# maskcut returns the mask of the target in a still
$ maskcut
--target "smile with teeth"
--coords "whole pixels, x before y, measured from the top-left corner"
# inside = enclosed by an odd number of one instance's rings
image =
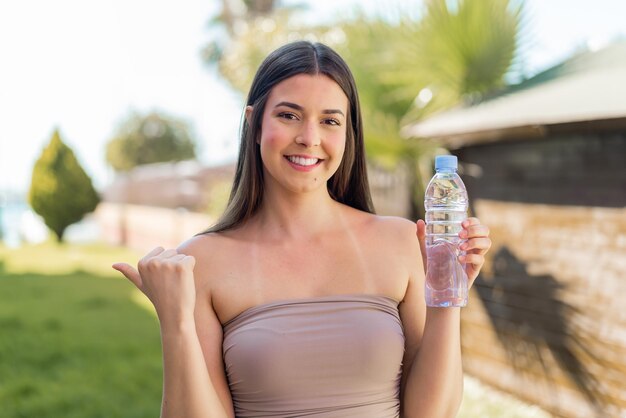
[[[298,165],[303,166],[310,166],[315,165],[322,160],[315,158],[306,158],[295,156],[286,156],[287,159],[291,162]]]

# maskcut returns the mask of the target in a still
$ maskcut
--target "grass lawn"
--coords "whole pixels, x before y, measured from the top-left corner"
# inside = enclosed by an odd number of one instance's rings
[[[137,255],[123,250],[102,246],[72,246],[62,247],[50,243],[16,250],[0,248],[0,418],[14,418],[159,417],[162,377],[159,328],[155,316],[135,302],[136,294],[131,283],[109,267],[112,261],[135,260]]]
[[[11,250],[0,246],[0,418],[110,418],[159,417],[162,382],[160,340],[158,322],[149,304],[130,282],[109,267],[115,261],[134,262],[140,254],[103,245],[76,245],[58,246],[54,242]],[[482,386],[478,381],[466,377],[465,397],[458,418],[485,417],[548,417],[543,412]]]

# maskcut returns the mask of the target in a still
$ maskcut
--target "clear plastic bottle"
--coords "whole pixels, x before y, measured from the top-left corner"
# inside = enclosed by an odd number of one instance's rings
[[[465,265],[458,260],[459,256],[466,253],[458,248],[464,241],[458,235],[462,228],[461,223],[467,218],[468,200],[467,192],[464,184],[457,173],[457,156],[444,155],[435,157],[435,174],[429,183],[425,194],[427,267],[427,274],[425,288],[427,306],[436,307],[452,307],[467,306],[467,275],[465,271]]]

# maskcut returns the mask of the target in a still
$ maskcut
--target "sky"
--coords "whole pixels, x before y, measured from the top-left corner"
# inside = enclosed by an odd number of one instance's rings
[[[114,174],[104,161],[105,148],[117,125],[132,111],[145,112],[158,110],[188,122],[199,145],[199,158],[202,163],[211,165],[235,161],[238,143],[237,135],[244,99],[229,87],[214,70],[203,64],[199,51],[210,39],[211,34],[207,27],[209,18],[218,12],[220,2],[216,0],[109,0],[105,2],[88,2],[77,0],[23,0],[0,3],[0,195],[8,190],[24,193],[29,189],[32,167],[57,127],[63,139],[73,150],[99,190],[113,180]],[[524,71],[530,75],[554,65],[582,46],[597,48],[617,37],[626,38],[626,0],[527,0],[529,43],[524,53]],[[344,15],[358,3],[370,11],[380,10],[381,2],[374,0],[300,0],[309,6],[306,18],[322,22]],[[388,0],[384,4],[397,3],[401,0]]]

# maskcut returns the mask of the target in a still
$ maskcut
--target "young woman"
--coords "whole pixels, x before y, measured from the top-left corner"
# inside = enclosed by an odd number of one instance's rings
[[[459,308],[426,308],[424,297],[425,222],[375,215],[370,198],[365,163],[361,116],[355,82],[345,62],[331,49],[319,43],[297,42],[282,47],[270,54],[258,69],[247,100],[237,169],[228,207],[216,225],[174,249],[156,248],[139,261],[137,270],[124,262],[114,265],[153,302],[160,322],[164,363],[163,417],[207,418],[212,417],[453,417],[462,399],[462,376]],[[460,234],[466,240],[466,269],[471,285],[483,264],[490,242],[488,229],[475,218],[469,218]]]

